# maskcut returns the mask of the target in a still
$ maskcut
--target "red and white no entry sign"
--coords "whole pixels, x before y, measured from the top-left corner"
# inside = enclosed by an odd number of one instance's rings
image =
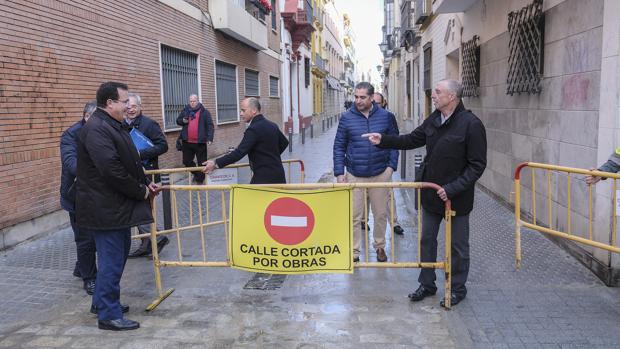
[[[283,197],[272,201],[265,210],[264,221],[265,228],[270,236],[276,241],[285,245],[296,245],[306,240],[310,235],[314,227],[314,215],[312,210],[307,204],[300,200],[288,197]]]

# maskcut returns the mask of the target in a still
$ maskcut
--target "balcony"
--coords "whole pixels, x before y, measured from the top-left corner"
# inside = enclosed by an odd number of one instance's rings
[[[268,48],[268,35],[266,25],[247,12],[245,8],[245,4],[242,5],[239,1],[221,0],[209,0],[209,10],[214,28],[258,50],[264,50]]]
[[[415,24],[421,24],[431,15],[432,11],[432,1],[430,0],[416,0],[414,12],[415,14],[414,19],[415,17]]]
[[[316,7],[318,8],[314,8],[314,11],[313,16],[314,14],[315,23],[317,27],[317,29],[322,30],[324,25],[324,10],[321,10],[323,9]]]
[[[435,13],[457,13],[466,11],[475,4],[477,0],[436,0],[435,3],[437,3]]]
[[[323,71],[325,71],[325,61],[320,55],[316,54],[314,58],[314,66]]]
[[[281,15],[284,21],[284,25],[287,31],[291,34],[292,40],[292,48],[295,53],[301,43],[305,43],[308,47],[310,44],[310,35],[315,29],[313,25],[314,18],[313,13],[313,9],[310,0],[305,0],[301,1],[301,8],[298,7],[299,0],[286,0],[285,4],[285,8]]]

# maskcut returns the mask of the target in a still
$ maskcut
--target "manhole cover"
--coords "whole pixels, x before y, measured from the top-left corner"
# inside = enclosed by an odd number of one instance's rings
[[[287,275],[275,274],[256,273],[246,284],[243,289],[269,290],[279,289],[285,280]]]

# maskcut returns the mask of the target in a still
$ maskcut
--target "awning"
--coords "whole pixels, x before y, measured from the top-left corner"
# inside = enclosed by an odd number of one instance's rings
[[[338,91],[342,91],[339,80],[336,79],[336,78],[329,76],[326,77],[330,89],[336,90]]]

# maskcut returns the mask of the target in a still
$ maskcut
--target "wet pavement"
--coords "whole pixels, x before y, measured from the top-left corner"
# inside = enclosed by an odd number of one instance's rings
[[[65,229],[0,253],[0,348],[366,348],[620,348],[620,333],[616,330],[620,320],[620,290],[605,286],[588,270],[542,235],[526,231],[523,235],[523,264],[520,272],[514,269],[514,220],[512,212],[479,189],[471,219],[471,268],[467,298],[448,312],[438,306],[443,291],[418,303],[409,302],[407,296],[417,285],[418,270],[396,269],[357,269],[353,275],[290,275],[282,278],[272,290],[244,288],[257,274],[226,268],[163,268],[164,289],[173,287],[177,290],[151,313],[143,310],[155,297],[152,263],[146,258],[129,260],[122,282],[122,302],[132,307],[126,317],[141,322],[141,329],[122,333],[97,330],[96,317],[88,312],[90,299],[81,288],[81,281],[72,276],[75,255],[71,229]],[[285,157],[304,159],[306,167],[306,182],[331,181],[331,148],[335,131],[333,127],[319,136],[307,140],[303,147],[295,141],[292,153],[285,152]],[[399,260],[416,260],[417,231],[411,193],[396,190],[398,213],[406,235],[395,237],[394,244]],[[205,231],[208,260],[223,260],[225,256],[224,232],[220,226]],[[202,260],[199,231],[185,233],[181,239],[184,260]],[[162,260],[178,259],[178,239],[171,235],[171,242],[162,253]],[[216,217],[220,213],[219,192],[209,194],[211,216]],[[180,194],[181,221],[188,220],[187,194]]]

